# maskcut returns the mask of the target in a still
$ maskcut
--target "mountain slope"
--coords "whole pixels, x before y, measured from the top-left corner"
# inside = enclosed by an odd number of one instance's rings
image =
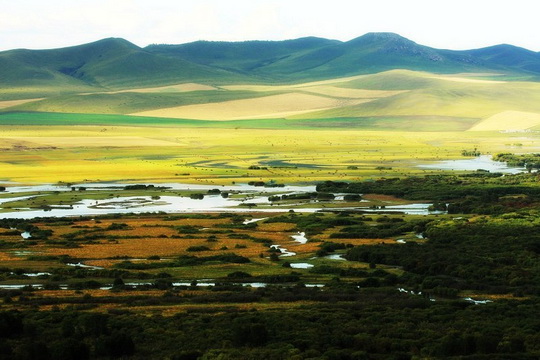
[[[144,49],[152,53],[186,60],[197,63],[243,73],[253,73],[274,63],[292,56],[332,45],[339,44],[339,41],[324,39],[313,37],[292,40],[278,41],[256,41],[234,42],[221,42],[199,41],[191,43],[179,45],[150,45]]]
[[[522,72],[529,69],[518,67],[514,68],[512,64],[498,61],[491,61],[487,58],[475,56],[474,52],[442,50],[426,47],[393,33],[369,33],[347,42],[333,41],[315,38],[306,38],[281,42],[245,42],[235,43],[213,42],[197,42],[181,45],[153,45],[146,48],[149,52],[222,68],[240,73],[255,75],[265,78],[286,81],[303,81],[309,79],[320,79],[372,73],[395,69],[403,69],[444,73],[475,72]]]
[[[313,77],[320,78],[375,73],[395,69],[402,69],[438,72],[450,72],[475,71],[479,69],[474,65],[474,61],[470,56],[462,58],[456,55],[450,56],[442,51],[419,45],[398,35],[390,33],[370,33],[347,42],[317,50],[293,59],[287,59],[280,63],[271,64],[269,71],[275,69],[278,65],[289,69],[291,74],[301,75],[306,78]]]
[[[468,72],[503,74],[522,79],[534,79],[540,77],[540,55],[528,50],[507,45],[501,45],[483,49],[463,51],[441,50],[421,45],[393,33],[369,33],[346,42],[312,37],[281,41],[216,42],[201,41],[179,45],[153,45],[141,48],[123,39],[110,38],[87,44],[67,48],[46,50],[26,50],[22,49],[0,52],[0,100],[27,99],[98,91],[155,87],[185,83],[195,83],[211,85],[225,85],[257,83],[270,84],[290,84],[376,73],[399,69],[445,74]],[[412,81],[426,81],[416,78]],[[387,87],[396,84],[383,84]]]
[[[475,50],[466,51],[470,55],[483,60],[492,64],[497,64],[503,66],[517,68],[529,72],[536,73],[540,73],[540,54],[526,49],[506,44],[502,44],[494,46]]]
[[[173,59],[149,53],[126,40],[110,38],[87,44],[68,48],[47,50],[13,50],[0,53],[0,83],[2,87],[27,86],[66,87],[125,88],[169,84],[191,81],[217,81],[225,79],[237,78],[238,74],[232,75],[225,71],[190,62],[182,59]]]
[[[140,123],[142,115],[149,122],[196,126],[251,127],[282,128],[295,127],[422,131],[513,131],[536,130],[540,123],[540,83],[531,81],[502,81],[478,74],[445,75],[407,70],[392,70],[381,73],[286,85],[233,84],[216,88],[191,85],[109,92],[65,95],[25,102],[0,102],[0,110],[5,104],[4,113],[36,112],[77,113],[71,118],[76,124],[80,113],[139,115],[122,117],[124,123]],[[207,120],[220,120],[221,126]]]

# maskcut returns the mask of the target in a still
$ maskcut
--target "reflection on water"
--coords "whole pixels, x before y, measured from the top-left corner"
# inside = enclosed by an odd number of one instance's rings
[[[347,261],[347,259],[343,258],[343,255],[341,254],[331,254],[323,257],[323,258],[332,260]]]
[[[29,219],[39,217],[56,217],[138,213],[159,213],[234,212],[242,213],[253,212],[277,213],[291,211],[310,213],[321,211],[339,211],[394,212],[420,215],[437,214],[441,212],[429,212],[429,204],[414,204],[390,206],[374,209],[364,207],[338,208],[332,208],[330,204],[321,205],[314,203],[309,207],[297,207],[293,204],[274,206],[268,201],[269,194],[278,192],[287,194],[309,192],[315,191],[315,186],[286,186],[282,188],[259,188],[247,185],[232,185],[219,188],[219,190],[234,193],[235,196],[224,197],[219,194],[205,194],[202,199],[194,199],[167,193],[155,199],[150,196],[112,197],[105,199],[97,200],[89,198],[80,200],[72,205],[58,204],[52,204],[46,209],[10,208],[3,208],[4,212],[0,214],[0,218],[16,218]],[[7,194],[15,194],[22,191],[71,191],[71,187],[67,186],[47,185],[8,187]],[[112,191],[124,189],[124,184],[102,183],[100,184],[81,184],[88,190]],[[207,185],[168,184],[159,184],[163,186],[178,190],[211,190],[219,187]],[[34,194],[36,195],[18,196],[7,198],[0,198],[0,205],[4,203],[33,198],[44,194]],[[308,240],[302,232],[292,236],[294,240],[303,244]],[[263,220],[259,219],[246,220],[245,224]],[[93,193],[89,193],[87,197],[91,197]],[[72,187],[79,187],[78,183]]]
[[[476,305],[483,304],[485,304],[493,302],[492,300],[475,300],[469,297],[465,298],[462,299],[469,302],[470,302]]]
[[[314,265],[307,263],[291,263],[290,266],[291,268],[300,269],[308,269],[314,267]]]
[[[306,235],[305,232],[299,232],[295,235],[291,235],[291,236],[294,240],[295,241],[300,243],[301,244],[305,244],[309,241],[308,240],[305,236]]]
[[[430,214],[434,215],[446,213],[443,211],[430,211],[429,208],[432,204],[418,203],[413,204],[395,205],[388,205],[384,207],[378,208],[367,208],[362,210],[369,212],[373,212],[380,213],[384,212],[393,213],[395,212],[413,215],[426,215]]]
[[[217,283],[205,281],[199,281],[195,280],[190,282],[176,282],[172,283],[172,286],[177,287],[189,286],[206,287],[212,287],[218,285]],[[44,284],[39,283],[37,284],[0,284],[0,289],[22,289],[26,287],[31,287],[37,289],[44,289]],[[243,286],[257,288],[265,287],[271,285],[271,284],[262,282],[248,282],[246,283],[232,283],[232,285]],[[124,286],[131,286],[135,287],[140,286],[153,286],[154,284],[150,282],[127,282]],[[306,284],[304,285],[309,288],[318,287],[316,288],[324,287],[324,284]],[[113,288],[112,284],[100,287],[101,290],[110,290]],[[70,287],[66,284],[60,284],[59,287],[61,290],[65,290]],[[272,284],[273,285],[281,285],[279,284]]]
[[[294,252],[288,251],[287,249],[283,248],[279,245],[271,245],[270,248],[275,249],[280,251],[280,257],[287,257],[294,256],[297,254]]]
[[[188,197],[165,195],[155,199],[149,196],[125,197],[116,197],[104,200],[84,199],[72,205],[53,204],[45,210],[21,208],[0,214],[0,218],[24,218],[78,216],[124,213],[159,212],[176,213],[189,212],[250,212],[257,209],[257,205],[269,205],[268,198],[269,194],[289,192],[294,193],[315,191],[315,185],[303,186],[289,186],[274,188],[255,187],[245,184],[222,186],[182,184],[160,184],[155,186],[164,187],[175,190],[198,190],[205,191],[217,189],[223,192],[230,192],[245,197],[223,197],[219,194],[211,195],[206,193],[202,199],[192,199]],[[106,191],[121,190],[128,184],[104,183],[97,184],[76,184],[68,186],[59,185],[7,186],[7,194],[15,194],[25,192],[55,191],[68,192],[73,188],[84,187],[87,191],[96,190]],[[0,199],[0,204],[21,200],[27,200],[41,195],[18,196]],[[260,209],[266,212],[281,212],[291,210],[288,208],[276,208],[272,209]],[[305,212],[314,212],[318,209],[306,209]]]
[[[497,172],[515,174],[526,170],[523,168],[509,167],[506,163],[502,162],[493,161],[491,155],[483,155],[469,159],[453,160],[447,160],[438,162],[431,164],[425,164],[417,166],[424,169],[449,170],[465,170],[474,171],[480,169],[492,172]]]
[[[244,220],[243,225],[246,225],[257,222],[268,219],[269,218],[259,218],[255,219],[248,219]]]
[[[201,190],[205,191],[215,189],[222,191],[257,192],[273,193],[290,192],[315,192],[315,185],[290,185],[282,187],[258,187],[246,184],[222,185],[206,185],[175,183],[160,183],[155,184],[156,188],[162,187],[174,190],[181,190],[185,191],[194,190]],[[45,191],[70,191],[74,188],[79,188],[83,187],[87,190],[121,190],[130,185],[139,185],[131,183],[114,183],[109,182],[105,183],[83,183],[60,185],[47,184],[43,185],[14,186],[10,183],[0,183],[5,184],[9,193],[13,193]]]
[[[78,263],[68,263],[65,265],[75,267],[86,268],[92,270],[100,270],[104,269],[103,267],[93,266],[84,264],[80,262]]]

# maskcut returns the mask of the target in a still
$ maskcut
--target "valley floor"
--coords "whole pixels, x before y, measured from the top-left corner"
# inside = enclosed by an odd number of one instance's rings
[[[462,152],[476,150],[483,154],[494,154],[502,152],[531,153],[540,151],[537,133],[430,132],[335,130],[235,128],[209,128],[162,126],[91,125],[69,126],[12,126],[4,125],[1,133],[0,172],[2,180],[23,183],[87,182],[113,181],[136,182],[170,182],[216,184],[246,183],[252,181],[275,181],[283,183],[306,183],[328,180],[355,180],[436,172],[419,166],[444,160],[462,158]]]

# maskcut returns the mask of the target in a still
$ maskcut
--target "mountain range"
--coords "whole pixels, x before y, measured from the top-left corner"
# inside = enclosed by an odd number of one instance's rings
[[[178,45],[151,45],[141,48],[121,38],[109,38],[78,46],[46,50],[33,50],[19,49],[0,52],[0,90],[16,87],[34,88],[47,93],[93,91],[97,89],[124,89],[193,82],[210,84],[253,83],[292,83],[376,73],[394,69],[404,69],[437,73],[461,73],[466,72],[503,74],[526,80],[534,80],[540,77],[540,54],[526,49],[508,45],[498,45],[480,49],[460,51],[437,49],[421,45],[393,33],[369,33],[346,42],[313,37],[282,41],[261,41],[227,42],[200,41]]]
[[[413,129],[427,131],[540,131],[540,53],[509,45],[499,45],[480,49],[459,51],[429,48],[392,33],[369,33],[347,42],[311,37],[282,41],[217,42],[201,41],[178,45],[152,45],[142,48],[124,39],[111,38],[73,47],[45,50],[20,49],[0,52],[0,124],[120,124],[169,124],[189,126],[247,127],[356,128],[379,130]]]

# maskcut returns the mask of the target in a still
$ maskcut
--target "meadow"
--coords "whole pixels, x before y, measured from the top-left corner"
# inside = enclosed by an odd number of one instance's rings
[[[250,128],[248,127],[226,128],[173,125],[149,125],[132,126],[109,124],[68,125],[62,115],[54,125],[3,125],[0,159],[0,173],[3,180],[25,183],[124,181],[169,182],[220,184],[242,183],[274,180],[281,183],[303,183],[336,179],[355,180],[427,172],[416,166],[436,161],[460,158],[462,151],[476,149],[485,155],[503,152],[538,152],[536,133],[423,132],[373,131],[347,129],[309,128],[287,129],[286,125],[278,129]],[[29,117],[33,122],[37,114]]]
[[[538,212],[540,201],[536,173],[509,175],[475,172],[469,173],[382,180],[376,189],[371,182],[346,183],[326,182],[318,186],[318,190],[360,192],[371,201],[387,204],[399,201],[392,193],[404,193],[404,197],[420,196],[430,201],[445,199],[448,214],[412,215],[342,211],[310,214],[286,213],[141,214],[0,220],[0,353],[8,359],[40,357],[50,359],[90,358],[271,359],[382,359],[392,357],[531,359],[538,356],[538,318],[529,315],[538,309]]]
[[[425,358],[484,359],[534,359],[540,354],[537,317],[539,288],[538,239],[540,196],[536,171],[511,175],[473,169],[454,171],[420,167],[454,159],[471,159],[487,154],[537,171],[536,158],[522,155],[540,152],[538,84],[490,74],[445,75],[399,70],[383,73],[296,84],[221,82],[217,84],[194,82],[134,89],[65,87],[57,91],[20,87],[0,95],[0,176],[2,213],[40,209],[40,218],[0,219],[0,359],[164,358],[169,359],[402,359]],[[161,189],[158,184],[180,183],[218,186],[259,182],[272,185],[310,184],[318,187],[307,201],[288,191],[278,191],[269,205],[243,207],[244,212],[194,213],[137,213],[48,217],[51,206],[72,206],[80,202],[149,197],[161,202],[160,196],[196,196],[201,191]],[[426,203],[438,212],[422,215],[388,212],[387,205]],[[20,185],[60,184],[68,191],[33,190],[17,193],[9,187]],[[114,182],[118,190],[85,189],[85,183]],[[122,188],[122,183],[156,185]],[[301,214],[308,207],[327,211]],[[246,195],[232,192],[226,195],[237,200]],[[274,206],[279,212],[262,212]]]
[[[18,88],[18,100],[6,100],[0,103],[1,148],[0,173],[4,181],[40,183],[95,181],[117,181],[188,182],[222,184],[272,180],[288,183],[312,182],[330,179],[356,180],[424,172],[416,167],[433,161],[459,158],[463,151],[476,149],[483,154],[506,152],[526,153],[538,151],[536,130],[539,125],[538,83],[489,74],[468,74],[446,75],[406,70],[393,70],[380,73],[292,84],[259,84],[235,82],[214,84],[192,82],[155,87],[124,89],[94,89],[90,92],[66,86],[67,93],[51,96],[46,90],[38,97],[39,89]]]

